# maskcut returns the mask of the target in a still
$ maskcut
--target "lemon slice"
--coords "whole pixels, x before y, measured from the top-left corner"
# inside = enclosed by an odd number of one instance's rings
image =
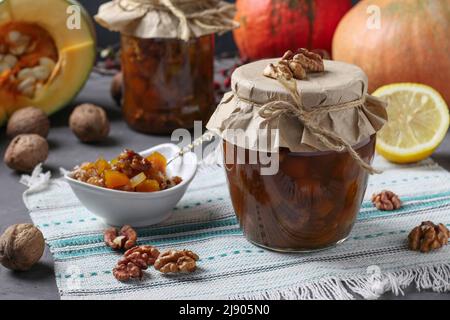
[[[397,163],[409,163],[419,161],[430,156],[443,140],[449,127],[449,113],[448,108],[443,98],[437,91],[430,87],[425,85],[412,83],[397,83],[381,87],[372,94],[388,102],[387,112],[388,114],[388,123],[377,133],[377,141],[376,148],[377,152],[390,161]]]

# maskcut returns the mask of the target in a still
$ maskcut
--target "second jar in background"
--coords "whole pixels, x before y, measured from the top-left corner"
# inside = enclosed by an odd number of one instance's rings
[[[214,70],[213,66],[214,52],[214,35],[209,35],[198,38],[194,38],[186,42],[178,39],[145,39],[132,36],[122,35],[122,67],[124,79],[124,89],[123,112],[127,123],[135,130],[152,134],[169,134],[177,128],[192,129],[196,120],[206,122],[214,111],[214,91],[213,84]]]

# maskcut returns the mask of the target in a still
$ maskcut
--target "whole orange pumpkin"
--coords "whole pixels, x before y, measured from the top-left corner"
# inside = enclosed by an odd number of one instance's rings
[[[352,6],[352,0],[236,0],[237,13],[235,19],[242,25],[234,31],[234,38],[242,57],[254,60],[263,58],[278,57],[288,50],[303,47],[310,49],[321,49],[331,52],[331,44],[334,32],[339,21]]]
[[[371,92],[382,85],[398,82],[413,82],[422,83],[433,87],[443,95],[447,102],[450,102],[450,0],[363,0],[354,7],[341,21],[336,31],[333,41],[333,53],[334,59],[348,62],[360,66],[368,75]]]

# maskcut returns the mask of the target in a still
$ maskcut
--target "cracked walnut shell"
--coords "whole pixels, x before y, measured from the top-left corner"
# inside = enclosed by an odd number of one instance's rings
[[[127,250],[133,248],[136,244],[137,238],[137,234],[135,230],[129,225],[124,225],[119,232],[116,228],[112,227],[105,230],[104,235],[104,240],[106,245],[110,247],[114,250],[119,250],[123,249]]]
[[[408,236],[408,244],[410,249],[416,251],[420,251],[424,253],[430,252],[430,251],[441,248],[442,246],[447,245],[450,233],[446,226],[441,223],[437,225],[430,221],[426,221],[421,223],[421,225],[416,227],[412,230]]]
[[[163,273],[193,272],[196,270],[196,261],[199,260],[198,255],[191,251],[187,250],[169,250],[159,256],[154,265],[155,269]]]
[[[385,190],[384,190],[380,192],[380,193],[372,195],[372,202],[374,205],[378,210],[387,211],[397,210],[397,209],[401,208],[402,204],[401,200],[399,198],[396,194],[391,191]]]

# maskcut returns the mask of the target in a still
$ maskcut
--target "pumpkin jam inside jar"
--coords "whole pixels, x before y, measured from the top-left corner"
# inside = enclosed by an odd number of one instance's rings
[[[122,65],[124,80],[124,93],[123,110],[126,121],[135,130],[147,133],[162,134],[167,134],[178,128],[192,129],[196,120],[206,122],[214,110],[213,66],[214,48],[214,35],[209,35],[192,39],[187,42],[177,39],[144,39],[122,34]]]
[[[255,151],[242,148],[224,141],[224,159],[231,151],[235,161],[225,165],[232,203],[237,217],[247,239],[258,245],[278,251],[308,251],[322,249],[340,243],[348,237],[355,221],[367,187],[368,173],[346,152],[341,153],[335,152],[295,153],[281,147],[279,154],[279,171],[274,175],[261,175],[261,163],[249,164],[247,159],[256,159]],[[371,164],[375,148],[375,134],[369,140],[355,148],[362,160]],[[245,164],[237,160],[237,154],[245,154]]]
[[[48,32],[37,24],[21,22],[10,22],[0,26],[0,92],[2,96],[7,95],[12,95],[13,97],[24,96],[28,98],[34,98],[45,85],[51,81],[52,76],[55,72],[58,60],[58,51],[55,42]]]
[[[113,0],[101,5],[95,18],[97,22],[107,29],[121,33],[121,45],[123,80],[124,84],[123,112],[128,125],[138,131],[151,134],[169,134],[178,128],[193,129],[195,121],[206,122],[215,109],[214,84],[214,34],[227,32],[239,26],[234,20],[235,6],[222,0],[212,1],[173,0],[167,1],[117,1]]]

